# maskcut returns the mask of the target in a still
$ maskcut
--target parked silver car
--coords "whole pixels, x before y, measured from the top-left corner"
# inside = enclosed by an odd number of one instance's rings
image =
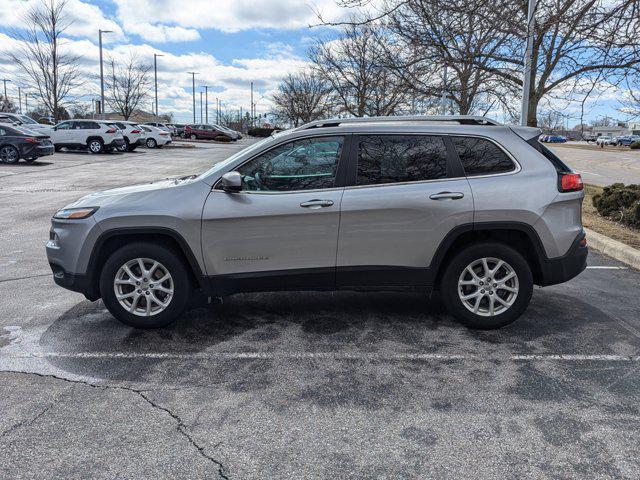
[[[522,315],[530,300],[533,285],[550,285],[569,280],[586,268],[587,246],[581,222],[582,179],[539,142],[539,128],[503,126],[483,117],[452,117],[392,117],[317,121],[260,141],[199,175],[110,190],[85,197],[55,213],[46,250],[56,283],[94,300],[102,298],[109,311],[124,323],[137,327],[163,327],[179,317],[196,289],[210,296],[253,291],[350,289],[439,291],[450,312],[468,326],[488,329],[506,325]]]

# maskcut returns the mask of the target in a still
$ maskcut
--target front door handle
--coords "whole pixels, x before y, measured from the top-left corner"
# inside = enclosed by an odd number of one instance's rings
[[[329,207],[334,205],[334,202],[330,200],[323,200],[316,199],[308,201],[307,201],[300,204],[300,206],[304,208],[317,209],[325,207]]]
[[[430,195],[430,199],[436,200],[447,199],[460,199],[464,197],[464,194],[461,192],[449,192],[445,191]]]

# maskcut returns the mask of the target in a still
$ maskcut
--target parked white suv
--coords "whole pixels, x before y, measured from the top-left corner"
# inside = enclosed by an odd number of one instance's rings
[[[599,145],[610,145],[613,139],[611,136],[601,136],[596,139],[596,144]]]
[[[122,152],[132,151],[144,143],[144,132],[141,126],[133,122],[127,121],[115,121],[109,124],[114,126],[120,130],[124,139],[124,144],[117,147],[118,150]]]
[[[87,148],[90,152],[96,154],[104,152],[109,152],[125,143],[123,136],[119,129],[109,124],[113,122],[98,120],[68,120],[51,127],[48,133],[57,152],[63,147],[71,149],[83,149]]]

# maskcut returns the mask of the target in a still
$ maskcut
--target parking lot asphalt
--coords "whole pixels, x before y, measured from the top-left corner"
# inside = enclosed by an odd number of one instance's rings
[[[222,478],[245,479],[590,478],[637,478],[640,468],[640,273],[592,251],[588,269],[570,283],[534,290],[531,306],[521,319],[507,328],[490,332],[471,331],[454,322],[436,301],[415,293],[287,293],[236,295],[210,306],[191,310],[176,325],[156,331],[136,331],[115,321],[100,302],[92,302],[54,285],[44,252],[50,217],[58,207],[94,190],[201,171],[248,143],[141,152],[120,155],[56,154],[33,166],[0,165],[0,452],[0,478]]]
[[[564,144],[547,144],[555,153],[573,169],[580,173],[586,183],[605,186],[618,182],[629,184],[640,184],[640,151],[636,151],[625,148],[610,147],[600,148],[593,143],[589,144],[585,142],[575,142]]]

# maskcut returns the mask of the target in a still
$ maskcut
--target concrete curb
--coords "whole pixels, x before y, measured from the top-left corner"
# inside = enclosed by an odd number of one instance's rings
[[[640,250],[634,248],[612,239],[602,234],[596,232],[587,228],[584,228],[587,236],[587,242],[588,246],[625,264],[636,269],[640,269]]]

